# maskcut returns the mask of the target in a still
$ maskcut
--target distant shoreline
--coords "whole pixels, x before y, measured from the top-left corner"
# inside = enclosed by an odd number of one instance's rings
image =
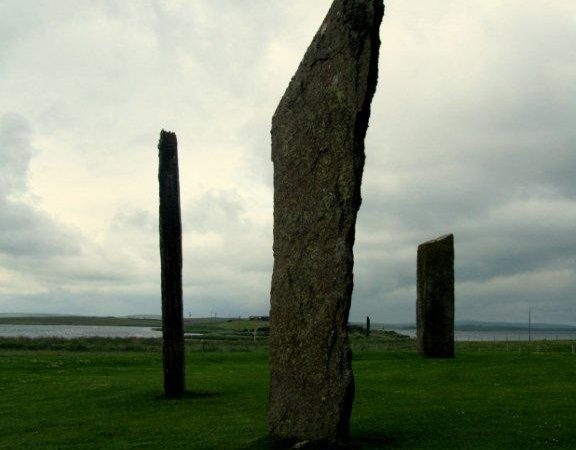
[[[0,314],[0,324],[39,325],[87,325],[145,327],[162,327],[161,316],[148,315],[119,317],[115,316],[91,316],[73,315],[9,314]],[[510,322],[457,321],[454,330],[464,332],[498,332],[521,333],[528,330],[528,324]],[[533,332],[576,332],[576,326],[564,324],[534,323],[530,326]],[[415,330],[415,323],[378,323],[372,322],[373,329],[397,330]],[[248,319],[232,318],[208,317],[206,318],[184,318],[185,324],[212,323],[226,322],[233,320],[246,320]],[[351,322],[351,324],[363,326],[363,322]]]

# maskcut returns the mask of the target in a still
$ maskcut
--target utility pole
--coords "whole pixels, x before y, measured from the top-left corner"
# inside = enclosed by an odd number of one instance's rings
[[[161,272],[162,309],[163,329],[163,352],[164,390],[166,398],[173,398],[182,396],[185,390],[184,337],[183,314],[182,275],[182,242],[179,177],[177,145],[177,139],[174,133],[162,130],[158,146],[159,152],[159,170],[158,174],[160,203],[159,210],[159,217]]]
[[[531,339],[531,309],[529,309],[528,326],[528,340],[530,343]]]

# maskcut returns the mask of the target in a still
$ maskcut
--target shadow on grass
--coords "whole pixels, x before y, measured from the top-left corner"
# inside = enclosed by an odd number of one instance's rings
[[[373,433],[365,436],[354,436],[351,441],[351,449],[366,450],[372,450],[395,447],[398,441],[389,435],[382,433]]]
[[[368,436],[355,436],[348,444],[318,443],[302,443],[298,444],[294,442],[288,443],[281,443],[269,436],[265,436],[251,442],[246,446],[241,448],[241,450],[286,450],[295,448],[305,450],[374,450],[392,447],[395,442],[390,436],[383,434],[375,433]]]
[[[164,393],[157,393],[154,397],[155,399],[165,401],[179,401],[195,399],[211,398],[220,395],[218,392],[212,391],[185,391],[181,396],[175,397],[166,397]]]

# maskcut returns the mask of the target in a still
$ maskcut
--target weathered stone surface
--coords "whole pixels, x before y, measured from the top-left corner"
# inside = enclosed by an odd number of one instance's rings
[[[440,358],[447,358],[454,357],[454,236],[450,234],[422,244],[418,247],[417,262],[417,329],[418,351],[423,357]]]
[[[177,144],[176,134],[162,130],[158,146],[159,152],[159,193],[160,197],[159,216],[161,271],[162,310],[163,324],[163,349],[164,389],[166,397],[177,397],[183,394],[185,387],[183,311],[182,288],[182,263],[181,222]]]
[[[277,109],[272,122],[272,158],[274,165],[274,264],[271,292],[270,380],[269,431],[273,437],[282,441],[338,441],[347,439],[354,389],[347,326],[353,283],[353,249],[356,217],[361,201],[360,188],[364,162],[364,140],[368,125],[371,101],[376,88],[379,44],[379,28],[384,10],[382,0],[335,0],[300,65]]]

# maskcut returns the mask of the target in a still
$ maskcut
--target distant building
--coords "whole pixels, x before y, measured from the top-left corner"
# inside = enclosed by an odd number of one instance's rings
[[[249,316],[249,320],[260,321],[269,321],[269,316]]]

